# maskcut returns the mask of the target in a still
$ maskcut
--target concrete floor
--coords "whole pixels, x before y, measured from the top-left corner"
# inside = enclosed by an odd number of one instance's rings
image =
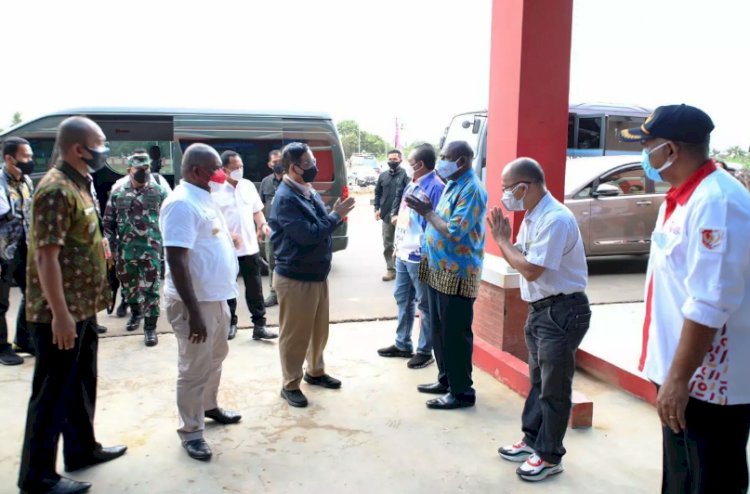
[[[404,360],[380,359],[374,350],[393,341],[394,322],[333,324],[327,353],[328,371],[344,381],[342,390],[332,391],[302,385],[311,403],[308,409],[291,409],[279,396],[280,372],[276,342],[251,342],[249,330],[241,330],[225,363],[220,399],[222,406],[242,412],[242,423],[232,426],[209,425],[205,434],[215,453],[210,464],[189,459],[178,441],[175,403],[176,345],[173,335],[164,333],[157,348],[145,349],[140,336],[112,337],[101,340],[99,390],[96,425],[98,439],[106,445],[124,443],[130,447],[124,458],[77,473],[75,478],[94,482],[93,493],[313,493],[423,493],[462,492],[526,493],[542,488],[557,493],[653,493],[660,486],[660,429],[653,407],[580,374],[575,385],[595,402],[594,427],[589,430],[570,430],[566,439],[565,473],[547,481],[547,487],[524,483],[514,473],[516,465],[498,458],[497,446],[520,439],[519,421],[523,400],[484,372],[474,371],[479,404],[473,409],[446,412],[429,410],[423,405],[428,396],[416,393],[415,385],[435,380],[435,365],[419,370],[407,370]],[[33,362],[30,358],[23,366],[0,368],[0,379],[6,399],[0,413],[0,492],[14,492]]]

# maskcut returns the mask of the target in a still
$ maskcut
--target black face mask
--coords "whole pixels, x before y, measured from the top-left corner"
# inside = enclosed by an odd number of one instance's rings
[[[313,166],[307,169],[303,169],[300,167],[298,168],[302,169],[302,177],[304,182],[307,183],[313,182],[317,175],[318,171],[318,170],[317,166],[313,165]]]
[[[283,174],[284,170],[284,168],[283,164],[276,164],[272,168],[274,173],[279,175]]]
[[[27,162],[22,162],[16,161],[16,167],[20,170],[23,175],[30,175],[33,171],[34,167],[34,163],[33,160],[31,160]]]
[[[87,147],[86,146],[86,150],[93,156],[89,159],[85,158],[81,157],[81,158],[88,166],[90,173],[95,173],[103,168],[107,164],[107,160],[110,150],[105,146],[103,151],[94,150]]]
[[[135,181],[141,184],[146,184],[149,178],[149,172],[142,168],[140,169],[139,169],[133,173],[133,177]]]
[[[391,170],[394,170],[398,168],[400,164],[400,162],[398,161],[388,161],[388,163],[387,163]]]

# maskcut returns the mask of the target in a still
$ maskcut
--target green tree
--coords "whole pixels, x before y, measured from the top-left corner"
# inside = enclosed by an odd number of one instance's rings
[[[726,152],[727,152],[728,156],[732,158],[740,158],[745,157],[746,153],[742,147],[738,146],[733,146],[729,148],[728,148]]]
[[[357,152],[370,153],[380,157],[385,154],[387,145],[385,140],[379,136],[362,130],[357,122],[352,120],[343,120],[337,124],[337,128],[342,144],[344,150],[345,158],[350,158],[352,154]]]
[[[15,125],[19,124],[23,121],[22,114],[17,111],[13,114],[12,118],[11,125]]]

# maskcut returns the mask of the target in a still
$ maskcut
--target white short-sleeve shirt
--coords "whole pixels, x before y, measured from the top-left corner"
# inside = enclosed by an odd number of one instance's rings
[[[246,179],[242,179],[237,182],[237,186],[232,186],[227,180],[222,184],[211,184],[211,195],[221,210],[227,222],[229,231],[239,235],[242,243],[236,251],[237,257],[257,254],[259,250],[256,228],[254,221],[254,214],[263,210],[264,206],[254,184]]]
[[[229,300],[238,296],[237,278],[239,267],[232,240],[223,216],[207,191],[183,181],[167,198],[162,205],[160,216],[160,223],[164,247],[180,247],[188,249],[189,268],[195,294],[198,302]],[[169,264],[167,262],[165,282],[165,297],[181,300],[174,284]]]
[[[528,262],[545,268],[544,272],[532,283],[521,277],[520,285],[522,299],[528,302],[534,302],[551,296],[585,291],[587,285],[588,273],[583,243],[578,225],[572,212],[554,198],[551,194],[547,193],[532,210],[526,213],[517,238],[516,245]]]
[[[717,330],[712,346],[690,381],[690,396],[703,401],[723,405],[750,404],[750,228],[750,193],[733,177],[718,170],[710,161],[680,188],[670,192],[661,207],[652,237],[646,289],[646,319],[644,325],[645,344],[641,365],[649,379],[662,385],[672,364],[681,335],[685,318]]]

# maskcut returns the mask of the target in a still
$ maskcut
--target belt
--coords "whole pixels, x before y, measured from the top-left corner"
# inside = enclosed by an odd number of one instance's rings
[[[563,301],[580,299],[584,300],[588,300],[584,292],[577,292],[570,294],[559,294],[551,296],[529,303],[529,304],[535,312],[546,308],[556,303]]]

